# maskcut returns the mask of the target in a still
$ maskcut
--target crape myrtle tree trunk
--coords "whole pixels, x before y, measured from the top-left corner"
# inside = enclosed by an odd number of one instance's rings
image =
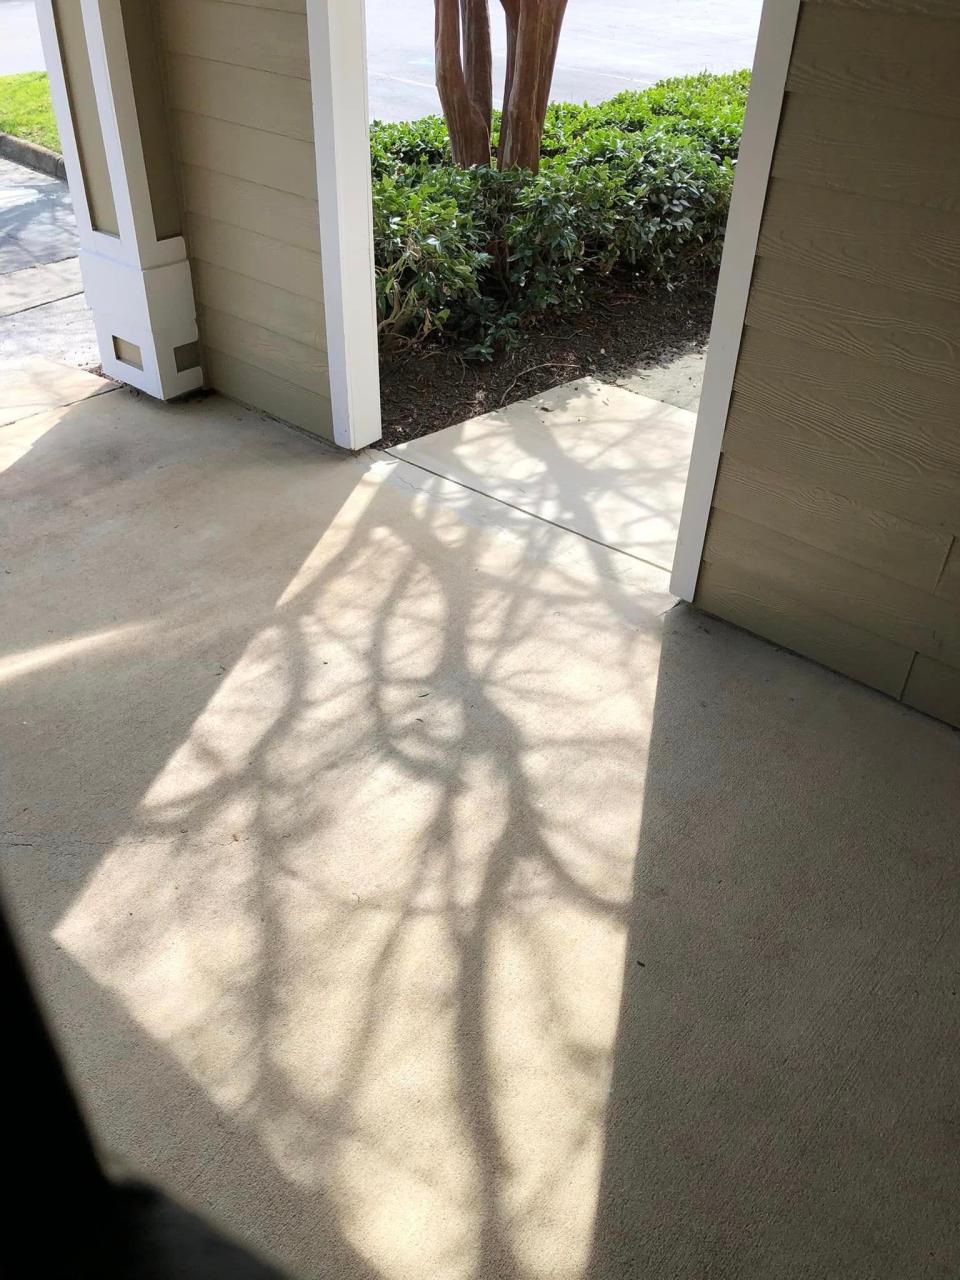
[[[435,0],[436,81],[456,163],[463,167],[491,163],[492,73],[489,0]],[[506,18],[507,60],[498,159],[499,167],[538,170],[542,133],[567,0],[500,0]]]
[[[455,163],[463,167],[489,164],[492,108],[492,65],[488,0],[435,0],[436,82],[450,138]]]

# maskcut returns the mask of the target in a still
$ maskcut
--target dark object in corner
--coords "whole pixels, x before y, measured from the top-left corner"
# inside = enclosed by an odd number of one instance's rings
[[[0,1275],[6,1280],[36,1280],[40,1277],[75,1280],[283,1280],[281,1274],[212,1231],[203,1221],[148,1186],[114,1184],[103,1173],[88,1132],[33,994],[5,917],[0,912],[0,977],[6,997],[7,1049],[5,1078],[7,1105],[4,1137],[10,1188],[0,1255]]]

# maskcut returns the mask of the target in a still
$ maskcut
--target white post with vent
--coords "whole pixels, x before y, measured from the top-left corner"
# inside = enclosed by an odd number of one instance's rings
[[[169,399],[202,386],[194,295],[184,239],[180,233],[159,235],[130,57],[131,32],[125,31],[123,0],[35,0],[52,99],[79,232],[81,270],[88,304],[93,314],[104,373],[160,399]],[[159,83],[141,86],[141,109],[163,110]],[[128,19],[139,18],[140,11],[127,8]]]

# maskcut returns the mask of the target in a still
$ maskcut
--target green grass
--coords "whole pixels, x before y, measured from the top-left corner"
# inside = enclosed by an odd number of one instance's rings
[[[4,76],[0,76],[0,131],[43,145],[57,153],[61,149],[51,102],[47,75],[41,71]]]

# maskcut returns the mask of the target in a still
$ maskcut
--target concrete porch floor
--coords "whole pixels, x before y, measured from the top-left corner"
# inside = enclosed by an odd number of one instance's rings
[[[119,389],[2,427],[2,719],[6,758],[3,884],[103,1148],[298,1277],[343,1280],[601,1280],[710,1277],[955,1277],[960,1269],[958,1125],[960,1000],[960,737],[942,724],[674,603],[663,564],[672,479],[656,512],[630,510],[621,497],[650,461],[641,449],[632,481],[616,422],[602,453],[557,459],[541,414],[527,463],[514,433],[509,474],[484,473],[484,423],[397,455],[345,456],[224,400],[165,407]],[[598,411],[590,388],[573,395],[563,412]],[[607,496],[596,476],[614,451]]]

